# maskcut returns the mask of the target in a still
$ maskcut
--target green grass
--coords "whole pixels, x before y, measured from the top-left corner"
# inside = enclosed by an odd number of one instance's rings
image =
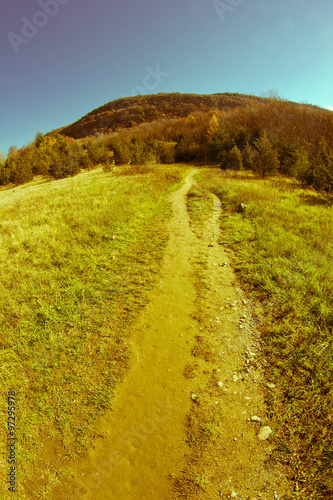
[[[269,411],[276,429],[275,456],[290,467],[295,484],[295,498],[319,500],[333,498],[333,340],[332,336],[333,320],[333,214],[331,204],[332,200],[310,190],[303,190],[292,182],[278,178],[264,181],[255,179],[252,175],[224,172],[214,169],[206,169],[201,175],[199,181],[202,187],[218,196],[222,202],[223,214],[221,219],[222,237],[234,251],[234,264],[239,278],[250,293],[261,302],[260,330],[266,361],[266,380],[276,384],[276,390],[266,392]],[[246,204],[245,214],[238,214],[236,210],[239,203]]]
[[[68,179],[46,183],[38,181],[16,188],[0,190],[0,348],[2,408],[0,414],[2,433],[6,438],[6,395],[9,388],[17,392],[19,480],[20,499],[47,498],[47,492],[61,473],[60,458],[65,455],[74,458],[91,446],[95,437],[91,429],[94,419],[111,407],[114,389],[128,367],[131,355],[126,343],[128,328],[147,301],[147,292],[154,287],[167,240],[164,228],[172,209],[165,197],[174,184],[182,182],[186,169],[180,167],[156,167],[139,172],[135,167],[115,173],[104,173],[99,169]],[[0,459],[2,478],[8,473],[5,452]],[[7,498],[3,480],[0,487],[0,498]],[[29,493],[23,493],[23,483]]]

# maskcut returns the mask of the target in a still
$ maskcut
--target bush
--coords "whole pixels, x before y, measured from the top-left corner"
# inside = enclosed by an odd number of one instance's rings
[[[176,143],[157,140],[148,141],[148,145],[154,153],[157,162],[164,164],[172,164],[175,160],[174,155],[175,145]]]
[[[109,152],[109,154],[107,160],[103,165],[103,168],[104,172],[111,172],[113,169],[115,165],[114,156],[113,152]]]
[[[131,154],[129,145],[127,142],[123,142],[118,139],[112,139],[107,141],[107,145],[109,149],[113,152],[114,156],[114,160],[116,165],[126,165],[130,164],[131,160]]]
[[[13,183],[18,185],[23,183],[28,182],[33,179],[33,174],[29,160],[28,154],[22,156],[19,152],[15,152],[10,155],[1,169],[0,179],[1,179],[0,183],[2,184]]]
[[[64,156],[53,161],[49,169],[49,174],[56,179],[60,179],[75,175],[80,172],[80,168],[79,164],[76,159],[68,156]]]
[[[110,151],[104,141],[96,139],[91,139],[87,145],[87,152],[88,160],[84,160],[89,164],[96,165],[106,163],[109,159]]]
[[[0,185],[5,185],[9,183],[10,181],[9,182],[10,177],[9,170],[5,163],[4,164],[0,164]]]
[[[10,175],[10,182],[18,185],[21,184],[31,181],[33,178],[33,173],[31,167],[27,162],[23,160],[22,162],[22,160],[17,163],[15,167],[12,171]]]
[[[56,179],[60,179],[77,174],[81,169],[80,163],[81,163],[82,150],[80,151],[79,147],[74,141],[74,145],[70,142],[66,141],[66,139],[58,134],[56,134],[55,137],[56,141],[53,146],[52,153],[52,158],[48,173]]]

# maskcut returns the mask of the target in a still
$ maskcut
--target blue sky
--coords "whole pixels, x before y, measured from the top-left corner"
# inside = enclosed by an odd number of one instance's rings
[[[55,0],[12,0],[0,2],[0,31],[1,35],[0,56],[0,149],[6,154],[10,145],[21,146],[32,141],[38,129],[44,133],[75,121],[93,109],[119,97],[142,93],[179,92],[201,93],[234,92],[258,95],[271,89],[276,89],[282,97],[299,102],[304,101],[324,107],[333,106],[333,0]]]

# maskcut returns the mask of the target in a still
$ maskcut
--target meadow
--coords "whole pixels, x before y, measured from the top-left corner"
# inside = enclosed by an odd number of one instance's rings
[[[0,189],[0,314],[1,334],[0,343],[2,408],[0,415],[2,430],[7,428],[7,392],[16,391],[20,499],[47,498],[48,493],[66,472],[66,460],[78,458],[94,443],[93,421],[112,407],[115,388],[125,375],[131,363],[131,352],[128,346],[129,328],[147,301],[147,292],[153,288],[158,279],[160,265],[167,242],[165,225],[172,212],[166,194],[179,187],[190,167],[182,165],[113,167],[109,173],[101,167],[58,181],[40,177],[20,186],[9,185]],[[222,204],[220,244],[227,244],[233,253],[233,266],[244,289],[255,302],[256,321],[260,336],[266,377],[275,387],[266,389],[266,400],[273,429],[274,458],[287,466],[295,486],[294,498],[322,500],[333,497],[333,404],[332,393],[333,344],[332,340],[333,312],[332,266],[333,242],[332,195],[306,188],[298,181],[278,175],[263,179],[251,171],[224,170],[211,167],[200,169],[197,179],[199,184],[189,196],[191,216],[204,225],[211,192],[218,196]],[[0,457],[1,475],[8,474],[7,456],[4,452]],[[7,493],[3,482],[0,487],[2,499]],[[245,204],[245,211],[239,212],[239,203]]]
[[[0,418],[3,431],[7,428],[7,392],[15,390],[18,446],[17,454],[19,473],[18,491],[21,499],[44,498],[63,473],[65,457],[73,459],[86,451],[93,443],[95,437],[92,427],[94,420],[112,406],[115,385],[124,377],[131,357],[126,341],[129,327],[147,301],[147,292],[154,287],[167,239],[164,226],[170,215],[170,206],[166,198],[169,190],[180,185],[188,167],[160,167],[155,165],[153,169],[149,167],[127,167],[115,169],[111,175],[98,168],[71,178],[54,181],[40,177],[21,186],[12,186],[0,189],[0,314],[1,334],[0,347],[1,371],[0,380],[2,397]],[[7,454],[3,452],[0,459],[1,476],[5,477],[8,472]],[[6,485],[2,480],[0,488],[0,498],[7,498]]]

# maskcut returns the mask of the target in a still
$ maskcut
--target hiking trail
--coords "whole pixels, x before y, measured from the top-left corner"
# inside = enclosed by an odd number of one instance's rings
[[[186,205],[186,194],[195,182],[194,177],[199,169],[193,169],[187,176],[182,187],[170,195],[174,214],[167,224],[169,238],[157,286],[150,292],[149,301],[132,328],[127,342],[133,355],[131,367],[123,382],[117,386],[113,411],[109,411],[96,423],[96,429],[102,437],[83,459],[73,466],[71,484],[57,490],[56,500],[91,500],[95,499],[116,500],[172,500],[179,497],[170,476],[179,477],[190,462],[191,447],[185,439],[188,416],[195,414],[200,404],[200,411],[219,411],[218,432],[219,438],[212,441],[204,460],[208,468],[206,474],[210,480],[194,497],[210,499],[225,498],[275,500],[281,498],[288,486],[282,471],[270,463],[269,459],[272,449],[269,438],[261,441],[258,437],[261,428],[269,426],[264,400],[264,387],[270,382],[263,379],[263,373],[257,358],[260,350],[259,335],[255,328],[251,314],[251,305],[240,288],[230,264],[230,253],[218,241],[221,237],[219,223],[221,208],[218,198],[212,197],[212,213],[200,237],[193,231]],[[195,277],[199,263],[205,263],[201,268],[207,279],[206,302],[201,304],[201,315],[197,312],[198,304]]]

